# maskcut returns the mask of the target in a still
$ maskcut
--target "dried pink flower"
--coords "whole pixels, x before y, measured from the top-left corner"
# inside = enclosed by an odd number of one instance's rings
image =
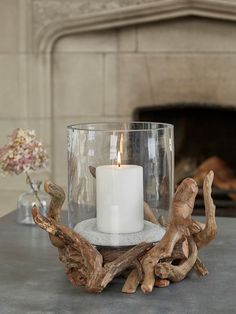
[[[29,170],[35,170],[46,167],[48,159],[47,151],[42,147],[42,143],[36,139],[34,130],[32,130],[17,128],[9,137],[9,142],[4,146],[0,149],[0,168],[3,173],[14,174],[19,174],[23,172],[27,172]]]

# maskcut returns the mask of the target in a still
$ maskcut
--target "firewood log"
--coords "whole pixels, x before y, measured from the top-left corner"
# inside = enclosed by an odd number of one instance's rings
[[[213,182],[214,186],[220,189],[225,190],[236,190],[236,179],[234,171],[231,169],[227,163],[218,157],[214,156],[210,158],[209,158],[202,163],[197,169],[195,174],[194,179],[200,187],[201,185],[202,187],[204,179],[207,173],[211,170],[215,173]],[[228,193],[229,197],[234,200],[236,200],[236,193]]]

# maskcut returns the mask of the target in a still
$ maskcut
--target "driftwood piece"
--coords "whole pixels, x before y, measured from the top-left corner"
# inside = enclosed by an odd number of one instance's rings
[[[64,256],[72,258],[71,251],[75,254],[75,250],[77,252],[80,258],[78,268],[78,278],[68,278],[73,280],[73,284],[77,284],[80,285],[80,279],[82,284],[86,283],[85,284],[89,289],[90,285],[91,277],[97,276],[97,272],[101,270],[103,261],[102,256],[88,241],[81,236],[76,233],[72,230],[62,225],[51,218],[47,218],[41,215],[37,207],[33,207],[32,212],[33,217],[36,224],[40,227],[46,231],[51,235],[59,239],[64,244],[57,247],[60,249],[59,254],[68,253]],[[70,273],[71,268],[68,264],[66,268],[67,273]],[[72,269],[74,270],[76,262],[76,260],[74,260]],[[81,269],[81,262],[83,267]],[[55,245],[53,240],[52,243]]]
[[[198,248],[205,246],[212,240],[215,238],[217,231],[217,226],[215,218],[215,206],[212,199],[211,195],[213,179],[214,179],[214,175],[213,171],[210,171],[208,175],[206,177],[203,184],[203,189],[204,201],[205,209],[206,223],[204,228],[198,233],[194,234],[194,239],[196,243]]]
[[[172,260],[180,259],[181,260],[187,259],[189,256],[189,247],[188,240],[185,236],[184,238],[178,241],[175,245],[170,258]]]
[[[173,282],[177,282],[183,280],[194,265],[196,261],[197,257],[197,247],[192,237],[188,237],[191,254],[184,262],[179,265],[173,265],[169,263],[158,263],[155,267],[155,275],[162,279],[167,279]]]
[[[166,279],[164,279],[156,278],[155,281],[154,286],[157,287],[162,288],[166,287],[170,285],[170,280]]]
[[[189,249],[188,242],[186,238],[184,238],[177,242],[170,257],[168,258],[163,259],[162,262],[171,262],[175,260],[181,260],[183,261],[187,259],[189,255]],[[125,283],[122,289],[122,292],[127,293],[134,293],[143,279],[143,274],[138,271],[134,269],[127,278]],[[158,285],[155,280],[154,286],[158,286]],[[164,286],[163,282],[161,281],[160,285]],[[167,283],[165,283],[166,285],[167,287]]]
[[[198,258],[197,259],[194,265],[194,269],[200,278],[201,277],[208,275],[209,273],[208,269],[206,267],[202,261]]]
[[[158,220],[149,206],[145,201],[144,203],[144,219],[158,225],[160,225],[159,221]]]
[[[50,201],[47,217],[50,218],[54,219],[56,221],[60,222],[60,215],[61,209],[65,199],[65,193],[63,189],[47,180],[44,184],[44,188],[47,193],[51,196],[51,203]],[[63,242],[57,237],[49,233],[49,236],[51,241],[54,246],[59,247],[57,248],[63,247]]]
[[[35,223],[40,227],[49,233],[50,239],[53,245],[58,248],[60,261],[64,263],[67,276],[71,283],[75,286],[84,286],[91,292],[100,292],[118,275],[129,272],[128,276],[122,289],[122,292],[129,293],[134,293],[140,284],[142,289],[145,293],[151,292],[154,286],[159,287],[167,287],[171,281],[179,281],[185,278],[189,271],[194,268],[198,275],[203,276],[209,272],[197,256],[198,249],[206,245],[215,237],[217,228],[215,220],[215,208],[211,195],[211,187],[213,180],[213,172],[207,174],[204,183],[204,193],[206,220],[206,225],[192,219],[191,216],[195,199],[198,189],[195,181],[191,179],[185,179],[178,188],[173,199],[172,206],[170,211],[169,220],[165,225],[167,230],[160,242],[156,243],[142,243],[131,248],[113,248],[95,247],[79,234],[61,224],[60,219],[60,211],[65,198],[65,193],[60,187],[48,181],[45,184],[45,190],[51,195],[52,199],[49,209],[48,218],[41,215],[37,207],[33,206],[32,213]],[[154,223],[160,224],[147,204],[144,204],[144,211],[146,207],[146,217]],[[94,171],[93,176],[97,175]]]
[[[152,291],[155,281],[155,276],[154,269],[157,264],[161,259],[170,257],[174,248],[175,244],[184,236],[188,236],[190,235],[188,227],[191,223],[191,216],[194,204],[195,198],[197,194],[198,190],[197,186],[194,180],[190,179],[185,179],[178,187],[174,197],[170,214],[170,219],[167,230],[161,241],[154,246],[146,255],[143,262],[144,275],[144,279],[141,287],[144,293],[148,293]]]
[[[166,228],[167,224],[167,222],[165,220],[164,216],[160,215],[162,216],[158,217],[158,221],[161,226],[165,228]]]
[[[56,222],[54,219],[45,217],[41,215],[38,208],[35,205],[32,210],[32,213],[35,223],[51,235],[59,239],[60,256],[62,251],[66,254],[64,259],[67,265],[67,272],[69,280],[75,285],[85,285],[90,292],[101,292],[112,279],[118,274],[130,266],[134,260],[144,254],[146,250],[150,248],[153,244],[141,243],[138,245],[127,251],[111,262],[107,263],[103,266],[103,258],[96,248],[80,235],[76,233],[72,230]],[[71,249],[73,254],[76,252],[80,256],[78,265],[77,264],[77,260],[73,259],[71,253]],[[57,241],[55,245],[53,240],[53,244],[57,247]],[[68,256],[69,254],[70,261],[68,261]],[[64,246],[62,247],[61,242]],[[75,267],[75,265],[79,266]]]
[[[132,294],[130,293],[135,293],[141,281],[143,276],[142,275],[142,268],[141,271],[137,269],[133,269],[130,273],[126,280],[124,285],[122,289],[122,292],[125,293]]]
[[[184,238],[177,242],[170,257],[170,258],[163,259],[162,262],[168,262],[176,260],[185,260],[187,259],[189,254],[189,250],[188,243],[186,238]],[[143,274],[138,271],[136,270],[138,269],[134,269],[127,278],[123,287],[122,290],[123,293],[134,293],[143,279]],[[167,287],[167,283],[164,281],[160,281],[162,282],[158,284],[163,287],[164,287],[165,284]],[[157,282],[155,280],[154,286],[158,286]]]

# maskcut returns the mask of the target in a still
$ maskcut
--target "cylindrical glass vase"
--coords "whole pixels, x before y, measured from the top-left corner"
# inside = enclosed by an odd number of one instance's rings
[[[131,241],[140,242],[146,239],[142,237],[153,222],[161,215],[167,216],[173,194],[174,180],[173,181],[174,157],[173,126],[169,124],[146,122],[119,122],[115,123],[103,123],[81,124],[68,126],[68,210],[69,226],[80,232],[91,241],[90,234],[94,233],[95,241],[91,240],[96,245],[108,245],[106,238],[110,235],[114,235],[110,245],[136,244]],[[124,238],[129,239],[127,243],[123,242]]]

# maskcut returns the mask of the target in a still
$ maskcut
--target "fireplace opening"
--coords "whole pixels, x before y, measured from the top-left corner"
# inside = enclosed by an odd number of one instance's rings
[[[214,170],[215,176],[213,187],[213,197],[217,208],[216,213],[219,216],[236,216],[236,108],[215,105],[193,104],[181,104],[176,104],[162,105],[139,108],[134,112],[133,118],[138,121],[154,121],[170,123],[174,125],[175,129],[175,182],[176,186],[184,177],[193,177],[197,182],[200,187],[194,210],[194,214],[203,214],[204,207],[202,187],[203,179],[206,172],[210,169]]]

